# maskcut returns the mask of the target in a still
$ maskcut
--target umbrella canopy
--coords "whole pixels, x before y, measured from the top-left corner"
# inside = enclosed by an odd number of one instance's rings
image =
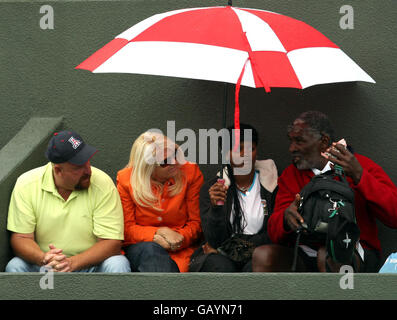
[[[376,82],[365,72],[335,44],[317,30],[303,22],[277,13],[261,10],[240,8],[229,6],[223,7],[191,8],[172,11],[152,16],[126,30],[75,68],[100,73],[128,73],[147,74],[219,81],[236,84],[235,99],[235,128],[239,129],[239,105],[238,101],[240,85],[256,88],[263,87],[268,93],[271,87],[286,87],[303,89],[313,85],[340,82],[357,81]],[[238,144],[240,131],[236,129],[236,151]],[[227,99],[225,95],[224,118],[225,123],[225,109]]]
[[[137,73],[219,81],[237,84],[240,77],[241,85],[252,87],[263,87],[268,91],[273,87],[290,87],[303,89],[316,84],[355,81],[375,82],[372,78],[366,73],[335,44],[318,31],[305,23],[283,15],[267,11],[226,6],[218,7],[182,9],[155,15],[135,25],[122,33],[75,68],[88,70],[97,73]]]

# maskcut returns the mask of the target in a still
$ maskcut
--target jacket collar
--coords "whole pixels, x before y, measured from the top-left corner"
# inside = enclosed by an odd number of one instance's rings
[[[255,163],[255,168],[259,173],[259,179],[261,186],[270,192],[273,192],[277,186],[278,172],[275,163],[271,158],[266,160],[257,160]],[[223,176],[225,180],[225,185],[230,186],[230,180],[227,174],[226,166],[223,170]],[[217,176],[220,176],[220,173],[218,171]]]

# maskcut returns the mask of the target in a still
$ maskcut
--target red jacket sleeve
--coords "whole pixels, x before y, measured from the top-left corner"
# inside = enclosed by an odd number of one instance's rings
[[[368,158],[361,155],[355,154],[363,168],[362,176],[360,182],[355,186],[352,187],[366,199],[366,204],[370,210],[367,210],[388,227],[393,228],[397,228],[397,188],[381,167]]]
[[[272,242],[278,244],[285,242],[287,240],[287,236],[293,232],[289,231],[286,231],[284,227],[284,212],[290,205],[295,199],[296,194],[299,193],[301,188],[299,186],[296,178],[291,167],[287,167],[281,175],[278,180],[278,191],[276,196],[275,205],[273,213],[270,217],[268,223],[268,234]]]
[[[204,181],[203,176],[197,164],[192,164],[192,168],[188,177],[186,194],[185,201],[186,201],[188,218],[185,225],[181,228],[176,228],[175,230],[184,236],[184,240],[181,246],[183,248],[188,247],[199,237],[202,232],[200,215],[199,198],[200,190],[202,186]]]

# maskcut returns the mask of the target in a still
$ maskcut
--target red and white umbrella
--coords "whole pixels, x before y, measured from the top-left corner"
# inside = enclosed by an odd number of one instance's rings
[[[376,82],[365,72],[335,44],[317,30],[303,22],[277,13],[267,11],[226,6],[222,7],[192,8],[172,11],[152,16],[126,30],[75,68],[100,73],[128,73],[147,74],[219,81],[236,84],[235,126],[239,128],[238,92],[241,85],[257,88],[262,86],[268,93],[271,87],[287,87],[303,89],[318,84],[357,81]]]

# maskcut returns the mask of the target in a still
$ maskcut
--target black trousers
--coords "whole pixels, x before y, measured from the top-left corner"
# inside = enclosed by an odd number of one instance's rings
[[[236,272],[252,272],[252,259],[247,263],[240,263],[236,262],[221,254],[211,253],[213,254],[209,254],[199,272],[219,272],[223,273]]]
[[[380,260],[380,254],[378,251],[369,249],[363,248],[364,252],[364,261],[361,261],[359,270],[355,270],[355,272],[362,273],[377,273],[381,267]],[[317,263],[317,257],[310,257],[299,247],[298,254],[299,258],[301,259],[307,269],[306,272],[318,272]],[[355,254],[358,255],[358,253]]]

